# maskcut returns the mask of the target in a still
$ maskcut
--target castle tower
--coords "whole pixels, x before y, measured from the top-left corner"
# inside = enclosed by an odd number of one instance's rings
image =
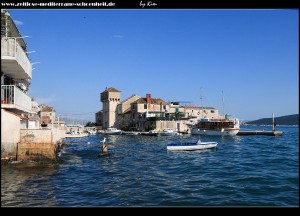
[[[106,88],[106,90],[101,93],[101,101],[103,104],[103,121],[102,119],[103,127],[105,128],[112,127],[116,127],[116,110],[117,106],[120,102],[120,99],[121,91],[118,90],[112,87],[110,88]]]

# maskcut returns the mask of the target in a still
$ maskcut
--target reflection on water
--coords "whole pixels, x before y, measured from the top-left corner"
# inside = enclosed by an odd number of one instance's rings
[[[43,165],[38,164],[34,162],[29,162],[25,163],[24,162],[20,163],[13,163],[1,166],[1,206],[27,206],[33,204],[39,206],[55,206],[55,201],[52,199],[56,196],[53,196],[53,188],[50,180],[53,175],[57,172],[58,165],[53,164]],[[34,179],[34,181],[30,180]]]

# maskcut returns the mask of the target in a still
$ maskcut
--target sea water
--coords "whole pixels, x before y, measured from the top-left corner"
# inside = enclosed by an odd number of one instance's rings
[[[283,136],[276,137],[270,136],[237,136],[233,137],[219,136],[201,136],[201,140],[205,142],[212,141],[219,142],[216,149],[182,152],[171,152],[166,149],[167,144],[181,142],[196,142],[200,137],[196,135],[150,137],[146,136],[104,135],[97,135],[81,138],[66,139],[66,145],[60,150],[58,163],[40,165],[33,162],[15,162],[1,166],[1,206],[6,207],[69,206],[84,207],[107,206],[208,206],[277,206],[290,207],[299,206],[299,126],[277,126],[277,130],[284,132]],[[108,156],[98,157],[101,147],[100,141],[105,137],[108,145]],[[262,130],[271,130],[270,126],[247,127],[241,129]]]

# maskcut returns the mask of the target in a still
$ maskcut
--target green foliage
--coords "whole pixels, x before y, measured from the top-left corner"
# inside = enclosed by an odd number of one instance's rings
[[[274,117],[276,118],[274,120],[277,125],[299,125],[299,114],[293,114],[295,115],[290,115],[278,117]],[[260,125],[271,125],[272,123],[272,118],[263,118],[258,120],[247,122],[247,124]]]
[[[87,122],[85,126],[86,127],[94,127],[95,126],[95,122]]]

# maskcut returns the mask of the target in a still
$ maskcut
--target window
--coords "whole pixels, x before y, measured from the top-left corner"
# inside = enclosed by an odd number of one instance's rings
[[[215,111],[213,110],[211,110],[211,113],[215,113]]]
[[[163,109],[166,110],[166,105],[165,106],[164,104]]]
[[[147,104],[144,104],[144,109],[147,109]]]
[[[135,110],[135,104],[132,104],[132,110]]]

